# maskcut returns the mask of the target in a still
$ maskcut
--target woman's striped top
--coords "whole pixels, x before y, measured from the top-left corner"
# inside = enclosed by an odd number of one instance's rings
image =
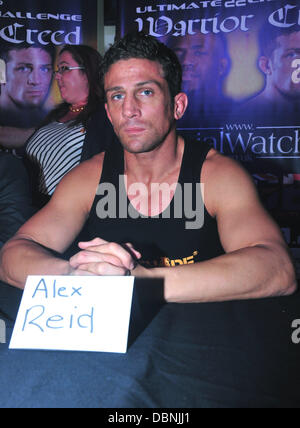
[[[40,171],[39,182],[39,191],[43,194],[51,196],[54,192],[56,187],[65,174],[80,163],[86,131],[82,124],[68,128],[68,123],[53,122],[38,130],[29,141],[26,148],[26,152],[29,159],[38,165]]]

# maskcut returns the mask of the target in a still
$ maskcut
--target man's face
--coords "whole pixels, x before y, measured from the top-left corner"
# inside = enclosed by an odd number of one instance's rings
[[[222,74],[220,62],[219,46],[217,44],[217,38],[213,35],[205,35],[198,33],[192,36],[180,37],[176,38],[174,37],[167,43],[176,53],[183,69],[183,87],[184,91],[188,92],[197,90],[200,91],[204,90],[209,87],[213,81],[214,87]]]
[[[273,86],[283,95],[292,98],[300,98],[300,85],[292,82],[292,74],[294,70],[292,66],[293,61],[300,58],[300,31],[286,35],[280,36],[277,40],[278,46],[273,52],[270,63],[270,73]]]
[[[37,107],[43,104],[48,94],[52,78],[52,66],[51,57],[45,50],[38,48],[27,48],[29,49],[13,50],[9,52],[9,59],[7,63],[7,77],[6,92],[13,103],[22,107]]]
[[[174,115],[168,85],[163,75],[162,69],[159,63],[143,59],[131,59],[119,61],[111,66],[105,76],[104,85],[107,100],[106,107],[107,113],[116,133],[124,147],[128,152],[135,153],[144,153],[152,150],[165,140],[169,134],[174,123]]]

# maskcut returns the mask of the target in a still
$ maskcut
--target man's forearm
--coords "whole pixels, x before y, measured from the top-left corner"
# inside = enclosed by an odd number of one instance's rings
[[[286,250],[278,246],[275,250],[266,246],[261,245],[242,249],[207,261],[190,265],[167,268],[145,269],[139,266],[132,274],[138,276],[163,277],[165,281],[165,299],[169,302],[188,303],[209,302],[250,299],[291,294],[296,290],[296,281],[293,267]]]
[[[0,279],[16,287],[23,289],[28,275],[66,275],[70,273],[70,267],[68,262],[55,256],[49,251],[35,242],[25,239],[18,239],[14,238],[5,245],[1,251],[0,256]]]

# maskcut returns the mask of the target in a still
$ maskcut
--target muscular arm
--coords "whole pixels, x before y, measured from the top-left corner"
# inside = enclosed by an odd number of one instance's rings
[[[161,268],[147,270],[139,266],[133,274],[139,276],[165,277],[165,297],[168,302],[202,302],[247,299],[290,294],[295,291],[296,285],[294,270],[284,241],[278,228],[262,207],[250,178],[235,162],[212,152],[205,163],[201,180],[205,185],[205,203],[209,212],[216,217],[221,241],[226,254],[221,256],[195,265],[181,266],[174,268]]]
[[[2,280],[22,289],[28,275],[49,274],[63,275],[72,272],[70,264],[60,258],[59,254],[64,252],[77,236],[84,224],[92,204],[99,178],[101,155],[100,155],[74,169],[62,180],[49,204],[28,221],[19,231],[3,248],[1,252],[0,276]],[[54,250],[55,254],[47,249]]]

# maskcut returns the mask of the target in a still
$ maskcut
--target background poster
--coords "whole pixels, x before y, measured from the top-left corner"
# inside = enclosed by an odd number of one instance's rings
[[[263,201],[285,232],[287,241],[294,247],[300,243],[300,188],[298,180],[300,171],[300,8],[298,0],[205,0],[197,1],[119,0],[119,32],[121,36],[130,30],[139,30],[158,38],[175,50],[183,66],[183,90],[189,95],[189,106],[186,115],[178,124],[179,133],[198,142],[207,141],[220,152],[240,161],[254,177]]]
[[[60,99],[57,87],[53,79],[53,72],[57,53],[64,44],[86,44],[97,48],[97,0],[42,0],[0,0],[0,59],[6,63],[6,84],[1,84],[0,105],[0,146],[5,149],[17,148],[30,130],[35,128]]]

